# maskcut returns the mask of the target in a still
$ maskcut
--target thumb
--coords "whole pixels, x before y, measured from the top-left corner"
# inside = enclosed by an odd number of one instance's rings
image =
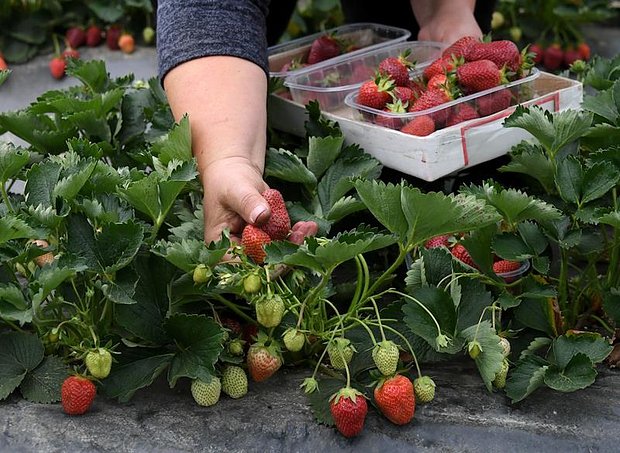
[[[246,223],[259,225],[265,223],[268,219],[270,215],[270,210],[269,205],[256,189],[251,186],[246,186],[244,187],[238,187],[237,191],[229,201],[230,208],[243,218]]]

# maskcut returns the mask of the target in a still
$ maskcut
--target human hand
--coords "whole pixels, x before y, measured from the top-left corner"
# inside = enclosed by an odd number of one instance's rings
[[[451,44],[463,36],[467,36],[482,37],[482,32],[475,19],[472,10],[466,7],[460,8],[458,3],[454,3],[450,9],[442,8],[435,11],[434,14],[428,16],[427,20],[421,25],[418,37],[419,40],[443,42],[447,44]]]
[[[257,224],[262,224],[269,218],[270,212],[268,204],[260,194],[268,188],[262,177],[262,168],[254,164],[248,159],[240,157],[231,157],[213,161],[203,168],[201,174],[204,190],[204,208],[205,239],[207,243],[219,240],[223,231],[229,229],[232,240],[239,243],[242,231],[246,223]]]

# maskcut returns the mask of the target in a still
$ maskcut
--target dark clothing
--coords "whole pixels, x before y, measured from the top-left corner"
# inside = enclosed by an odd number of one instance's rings
[[[220,0],[159,0],[157,15],[157,45],[159,60],[159,74],[162,79],[171,69],[184,62],[200,57],[218,55],[228,55],[243,58],[260,66],[268,73],[267,46],[275,44],[285,29],[296,4],[296,0]],[[409,0],[392,0],[390,7],[376,8],[377,0],[342,0],[343,11],[347,22],[371,22],[409,29],[416,38],[419,28],[412,11]],[[483,32],[488,33],[490,26],[491,15],[495,4],[495,0],[478,0],[476,4],[475,16]]]

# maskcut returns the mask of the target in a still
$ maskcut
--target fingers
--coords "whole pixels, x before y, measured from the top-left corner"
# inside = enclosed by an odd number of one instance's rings
[[[316,235],[318,231],[318,224],[313,221],[298,221],[292,228],[291,233],[288,238],[289,241],[299,245],[303,243],[305,238]]]

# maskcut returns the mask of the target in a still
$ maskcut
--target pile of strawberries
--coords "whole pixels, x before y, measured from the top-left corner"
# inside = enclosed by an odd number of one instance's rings
[[[72,58],[79,59],[80,55],[79,48],[85,45],[89,47],[98,47],[105,39],[107,46],[110,50],[120,50],[127,54],[135,52],[135,41],[133,36],[127,32],[123,32],[121,26],[113,25],[109,27],[104,31],[98,25],[92,25],[87,28],[77,27],[71,27],[66,31],[64,39],[65,43],[65,50],[61,53],[57,47],[55,54],[49,63],[50,74],[57,79],[62,79],[65,75],[67,59]],[[152,34],[145,29],[144,35],[152,41],[154,38],[154,32],[151,27]]]
[[[441,247],[447,248],[454,258],[470,267],[477,269],[478,267],[463,244],[458,241],[466,236],[460,234],[458,238],[451,235],[441,235],[432,238],[424,244],[425,248],[429,249]],[[493,265],[493,270],[498,276],[503,277],[508,284],[521,276],[515,275],[515,271],[522,269],[524,262],[502,259],[496,256]]]
[[[497,87],[526,76],[533,64],[529,55],[519,50],[514,42],[508,40],[484,42],[470,35],[458,40],[443,51],[442,55],[425,68],[422,74],[410,78],[411,64],[405,56],[386,58],[380,63],[375,77],[360,86],[357,96],[357,104],[388,113],[373,115],[375,123],[416,136],[426,136],[438,129],[451,126],[469,120],[493,114],[510,106],[513,100],[513,93],[508,89],[499,89],[468,103],[462,103],[443,109],[439,106],[462,97]],[[406,115],[417,112],[425,113],[416,115]]]

